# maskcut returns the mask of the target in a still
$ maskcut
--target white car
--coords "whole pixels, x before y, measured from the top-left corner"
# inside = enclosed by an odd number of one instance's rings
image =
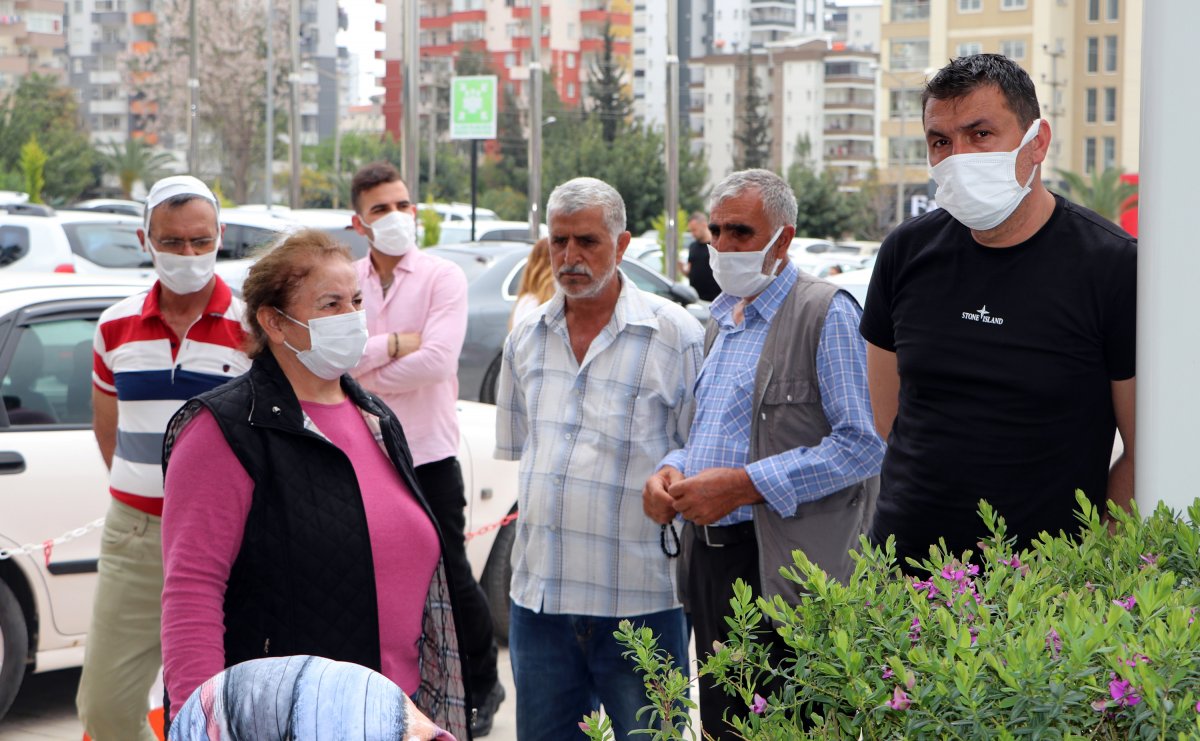
[[[11,272],[103,273],[112,278],[148,281],[154,277],[149,255],[143,251],[135,233],[142,224],[141,218],[90,211],[54,210],[44,206],[27,204],[10,204],[0,207],[0,270]]]
[[[0,605],[0,718],[7,711],[27,672],[42,672],[82,665],[94,591],[102,521],[109,503],[107,473],[91,430],[92,340],[98,315],[115,301],[145,289],[145,284],[91,276],[0,272],[0,389],[4,402],[0,417]],[[461,436],[459,456],[468,498],[467,532],[482,531],[469,539],[466,552],[491,601],[499,632],[507,632],[510,556],[514,526],[493,527],[516,509],[517,464],[493,460],[495,408],[470,402],[458,402]],[[63,537],[47,551],[41,544]]]
[[[830,276],[828,280],[851,294],[858,302],[860,306],[865,306],[867,293],[876,257],[871,257],[866,262],[864,266],[860,269],[845,272],[839,275]]]
[[[475,241],[506,241],[533,242],[529,235],[529,223],[525,222],[490,220],[486,221],[477,218],[475,228]],[[466,221],[443,222],[440,226],[441,230],[437,246],[471,242],[471,223],[468,216]],[[548,227],[542,223],[539,227],[539,235],[545,237],[549,235]]]

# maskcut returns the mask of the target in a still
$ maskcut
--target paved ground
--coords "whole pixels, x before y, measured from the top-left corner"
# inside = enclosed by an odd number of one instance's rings
[[[81,741],[82,730],[75,713],[74,698],[80,675],[80,669],[71,669],[29,676],[8,714],[0,723],[0,741]],[[491,734],[486,738],[490,741],[516,741],[514,690],[507,649],[500,649],[498,672],[507,692],[507,699],[500,707]]]

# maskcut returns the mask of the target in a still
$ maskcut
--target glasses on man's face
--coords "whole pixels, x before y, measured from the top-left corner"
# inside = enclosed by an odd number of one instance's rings
[[[216,239],[212,237],[200,237],[195,239],[177,238],[154,239],[153,243],[155,247],[162,251],[177,253],[183,252],[186,247],[190,246],[193,251],[197,253],[205,253],[212,250],[216,243]]]

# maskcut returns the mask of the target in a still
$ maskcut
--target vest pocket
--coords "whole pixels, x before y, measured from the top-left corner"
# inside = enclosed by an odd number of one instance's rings
[[[828,431],[828,425],[824,417],[819,389],[816,381],[805,378],[780,378],[769,382],[765,387],[762,402],[758,411],[758,419],[754,420],[759,429],[760,445],[765,442],[768,448],[766,455],[771,455],[799,446],[812,446],[817,444]]]

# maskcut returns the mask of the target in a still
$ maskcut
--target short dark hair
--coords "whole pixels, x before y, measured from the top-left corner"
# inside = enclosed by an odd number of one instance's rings
[[[1004,96],[1008,106],[1023,127],[1031,126],[1033,121],[1040,118],[1040,109],[1034,84],[1027,72],[1009,58],[996,54],[976,54],[953,59],[926,83],[921,100],[923,121],[925,108],[929,100],[953,100],[962,98],[984,86],[991,85],[997,87]]]
[[[368,164],[359,169],[352,179],[351,188],[351,199],[354,210],[359,212],[359,200],[362,193],[370,190],[382,184],[401,181],[401,177],[398,171],[389,161],[377,161]]]

